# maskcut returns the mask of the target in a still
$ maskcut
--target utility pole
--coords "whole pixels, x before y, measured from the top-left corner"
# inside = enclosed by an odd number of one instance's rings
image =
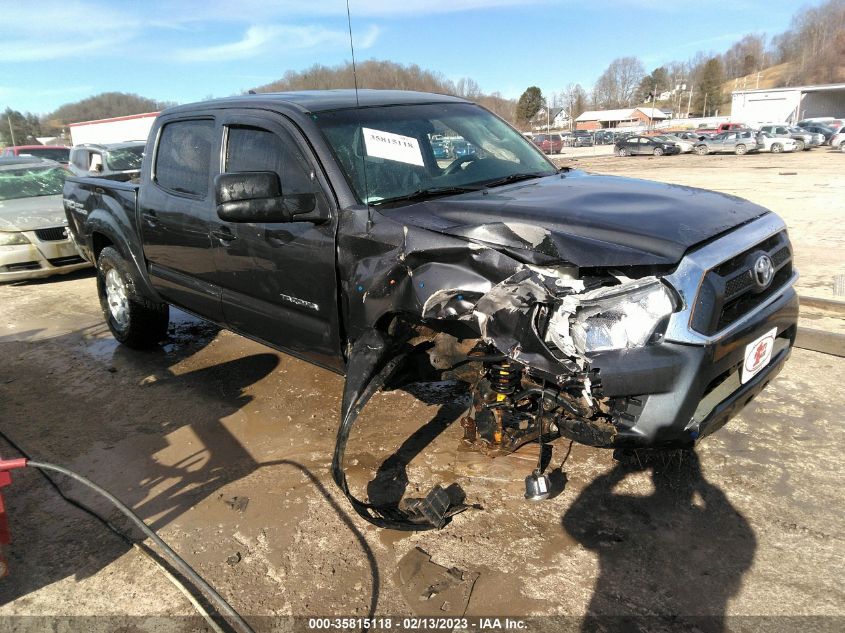
[[[8,114],[7,115],[7,122],[9,126],[10,134],[11,138],[12,146],[16,146],[16,144],[11,122],[11,113],[10,113]]]
[[[693,89],[691,88],[689,93],[688,104],[686,112],[686,118],[688,119],[690,114],[691,104],[691,100],[693,92]]]

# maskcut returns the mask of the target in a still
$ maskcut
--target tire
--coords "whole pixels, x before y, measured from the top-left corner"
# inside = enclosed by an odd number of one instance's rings
[[[97,261],[97,287],[104,318],[115,339],[128,347],[138,349],[147,349],[152,347],[166,336],[169,322],[169,306],[147,300],[137,292],[135,277],[128,264],[116,249],[107,247],[102,250]]]
[[[709,153],[709,149],[704,145],[699,145],[694,148],[695,153],[700,156],[703,156],[708,154]]]
[[[742,144],[737,144],[734,151],[736,155],[743,155],[747,153],[747,149],[746,145]]]
[[[663,156],[664,152],[662,148],[655,148],[653,151],[653,155],[656,157],[658,157]]]
[[[627,156],[627,150],[624,148],[620,148],[619,150],[618,148],[617,154],[618,156],[623,157]]]
[[[804,140],[800,139],[796,139],[796,151],[804,151],[806,148],[806,144]]]
[[[771,153],[781,153],[783,150],[783,146],[779,143],[773,143],[771,147]]]

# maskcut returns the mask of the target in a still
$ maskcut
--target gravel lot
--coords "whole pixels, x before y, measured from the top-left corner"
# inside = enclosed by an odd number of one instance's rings
[[[437,482],[459,481],[471,500],[484,508],[462,513],[443,531],[410,534],[376,529],[358,518],[332,484],[329,469],[343,378],[175,312],[170,340],[157,351],[142,354],[118,347],[103,326],[91,273],[34,283],[0,286],[0,424],[32,457],[69,466],[108,487],[142,516],[241,612],[265,629],[273,623],[257,616],[364,616],[441,615],[558,616],[530,625],[551,630],[595,630],[583,615],[638,616],[641,620],[602,620],[605,630],[680,630],[688,624],[670,616],[695,617],[696,630],[845,631],[842,446],[845,438],[839,410],[845,359],[798,349],[779,378],[737,418],[691,454],[670,454],[655,463],[619,465],[608,452],[558,441],[553,461],[565,473],[566,487],[558,497],[536,505],[522,501],[522,482],[537,456],[531,447],[493,463],[458,451],[457,406],[429,405],[403,391],[380,394],[369,405],[348,448],[353,488],[381,499],[422,492]],[[203,630],[189,603],[145,557],[56,495],[34,472],[25,471],[4,492],[11,521],[10,576],[0,581],[0,619],[18,630],[117,630],[115,616],[135,616],[121,630]],[[818,149],[801,155],[634,157],[579,156],[575,164],[584,169],[718,189],[767,205],[786,218],[796,249],[802,293],[832,299],[834,275],[843,274],[842,155]],[[118,514],[77,486],[63,481],[63,488],[124,527]],[[842,319],[810,313],[816,328],[837,330]],[[64,623],[64,629],[38,616],[96,616]]]

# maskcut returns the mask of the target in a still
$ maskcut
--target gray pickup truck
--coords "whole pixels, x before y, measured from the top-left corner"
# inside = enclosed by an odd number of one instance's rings
[[[690,447],[738,413],[782,369],[794,342],[798,309],[792,251],[783,220],[766,209],[736,197],[696,189],[556,168],[530,141],[484,108],[458,98],[409,91],[331,91],[248,95],[170,108],[158,116],[150,134],[138,184],[70,177],[63,200],[78,248],[98,267],[97,285],[105,318],[117,340],[134,347],[154,345],[166,335],[170,304],[346,377],[332,474],[358,513],[377,525],[418,529],[442,526],[462,505],[459,494],[437,487],[427,496],[395,507],[377,507],[351,496],[343,470],[346,439],[363,406],[379,388],[446,379],[465,386],[470,404],[462,421],[465,445],[495,457],[532,441],[564,437],[597,447]],[[473,153],[437,158],[431,144],[444,137],[464,139]]]

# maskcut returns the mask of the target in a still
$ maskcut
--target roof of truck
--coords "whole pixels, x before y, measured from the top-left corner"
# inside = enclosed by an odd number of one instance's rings
[[[307,112],[315,112],[362,107],[424,103],[467,103],[464,99],[448,95],[413,91],[363,89],[356,91],[352,89],[324,90],[249,94],[175,106],[164,111],[163,114],[191,111],[207,107],[250,107],[263,106],[268,107],[281,106]]]

